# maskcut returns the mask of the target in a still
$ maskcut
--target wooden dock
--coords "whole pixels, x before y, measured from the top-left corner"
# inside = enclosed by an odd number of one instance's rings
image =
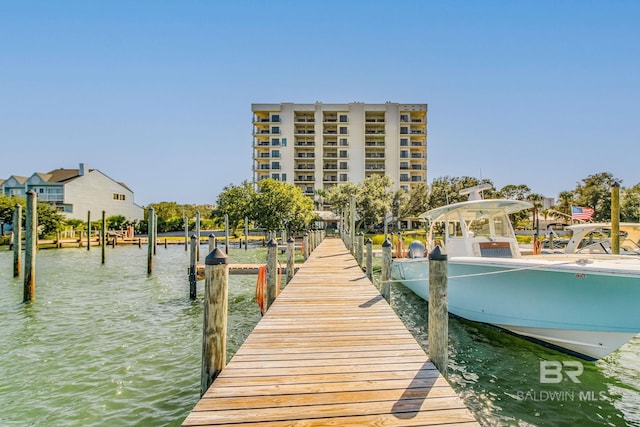
[[[184,421],[182,426],[329,426],[431,426],[435,425],[478,426],[476,420],[444,378],[439,373],[410,333],[365,275],[340,239],[325,239],[305,262],[216,380]]]

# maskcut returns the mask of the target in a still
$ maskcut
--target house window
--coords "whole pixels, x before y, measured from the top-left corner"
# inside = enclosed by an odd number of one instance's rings
[[[348,142],[347,138],[340,138],[340,146],[348,146]]]
[[[280,118],[279,114],[273,114],[271,117],[271,121],[274,122],[280,122]]]
[[[113,193],[113,200],[120,200],[124,201],[125,199],[125,194]]]
[[[345,123],[349,120],[347,120],[347,115],[340,115],[339,117],[339,121],[343,123]]]
[[[348,157],[347,152],[346,150],[340,150],[339,155],[340,158],[346,158]]]
[[[279,158],[280,157],[280,153],[279,150],[272,150],[271,153],[271,157],[275,158]]]
[[[340,162],[339,168],[342,170],[344,170],[348,169],[347,162]]]
[[[347,174],[340,174],[340,181],[342,182],[346,182],[347,180]]]
[[[408,174],[400,174],[400,181],[403,182],[409,181],[409,177]]]
[[[278,162],[272,162],[271,165],[271,169],[279,170],[280,168],[280,163]]]
[[[274,134],[280,134],[280,131],[279,126],[273,126],[271,129],[271,133]]]
[[[409,156],[408,151],[406,150],[401,150],[400,153],[400,158],[408,158]]]
[[[405,123],[409,121],[409,116],[405,114],[402,114],[400,117],[400,121]]]
[[[286,173],[283,173],[282,176],[282,180],[284,183],[287,179],[287,177]]]
[[[401,127],[400,129],[400,133],[403,134],[407,134],[409,133],[408,128],[409,127]]]
[[[272,146],[278,146],[280,145],[280,141],[279,138],[272,138],[271,143]]]
[[[348,134],[347,129],[347,127],[343,127],[345,126],[341,127],[340,128],[339,130],[340,134]]]
[[[287,143],[287,139],[286,138],[282,138],[282,146],[285,147],[286,147]]]
[[[407,170],[405,169],[409,169],[409,163],[407,162],[401,162],[400,165],[400,169]]]
[[[274,173],[273,175],[272,173],[272,178],[276,180],[279,180],[280,179],[280,175],[276,173]]]
[[[400,141],[400,146],[408,146],[409,144],[408,139],[404,138],[401,138]]]

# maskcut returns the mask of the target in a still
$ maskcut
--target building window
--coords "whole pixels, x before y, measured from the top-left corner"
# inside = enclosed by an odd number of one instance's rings
[[[409,181],[409,177],[408,174],[400,174],[400,180],[401,182],[405,182]]]
[[[287,143],[287,139],[286,138],[282,138],[282,146],[285,147],[286,147]]]
[[[407,150],[401,150],[400,153],[400,158],[409,158],[409,155]]]
[[[125,199],[125,194],[113,193],[113,200],[120,200],[124,201]]]
[[[280,163],[278,162],[272,162],[271,167],[271,169],[279,170],[280,168]]]
[[[400,169],[407,170],[405,169],[409,169],[409,163],[407,162],[401,162],[400,165]]]
[[[346,158],[348,157],[347,152],[346,150],[340,150],[339,155],[340,158]]]
[[[272,146],[276,146],[280,145],[280,141],[279,138],[272,138],[271,143]]]
[[[400,133],[403,134],[408,134],[409,132],[408,127],[401,127],[400,129]]]
[[[273,175],[272,173],[272,178],[276,180],[279,180],[280,179],[280,175],[276,173],[274,173]]]
[[[286,173],[283,173],[282,176],[282,180],[284,183],[287,179],[287,177]]]
[[[346,162],[340,162],[339,167],[342,170],[347,170],[348,168],[348,163]]]
[[[279,114],[273,114],[271,117],[271,121],[274,122],[280,122],[280,118]]]
[[[400,141],[400,146],[408,146],[409,144],[408,139],[406,138],[401,138]]]
[[[339,117],[339,121],[343,123],[344,123],[348,122],[347,115],[340,115]]]
[[[273,126],[271,129],[271,133],[274,134],[280,134],[280,130],[279,126]]]
[[[347,146],[349,145],[348,142],[347,138],[340,138],[340,146]]]
[[[340,174],[340,180],[341,182],[345,182],[349,179],[347,179],[347,174]]]
[[[348,134],[347,129],[347,127],[340,127],[339,132],[341,134]]]
[[[400,121],[405,123],[408,122],[409,122],[409,116],[405,114],[401,114],[403,115],[400,115]]]
[[[279,158],[280,157],[280,153],[279,150],[272,150],[271,153],[271,157],[275,158]]]

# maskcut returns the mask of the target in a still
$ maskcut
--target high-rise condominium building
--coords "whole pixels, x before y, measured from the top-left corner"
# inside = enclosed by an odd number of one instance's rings
[[[326,104],[318,102],[314,104],[283,103],[279,104],[252,104],[253,120],[253,177],[254,183],[266,178],[271,178],[292,183],[302,189],[303,193],[312,197],[319,188],[328,191],[335,185],[348,182],[358,183],[372,175],[388,175],[393,182],[393,190],[401,189],[408,192],[415,185],[426,182],[427,104],[402,104],[389,102],[382,104],[369,104],[358,102],[343,104]]]

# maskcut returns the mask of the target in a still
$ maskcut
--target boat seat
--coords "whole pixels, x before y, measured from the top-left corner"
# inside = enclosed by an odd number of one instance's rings
[[[513,257],[511,250],[511,246],[509,242],[480,242],[479,244],[480,252],[482,257],[490,257],[509,258]]]

